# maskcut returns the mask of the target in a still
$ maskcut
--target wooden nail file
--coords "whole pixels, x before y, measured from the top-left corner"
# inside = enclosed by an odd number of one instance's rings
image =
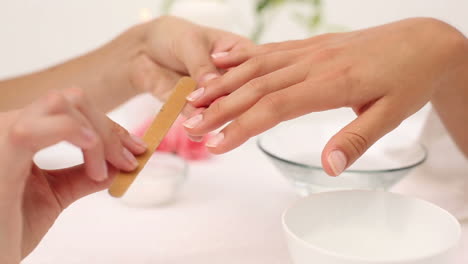
[[[178,82],[173,92],[168,100],[164,105],[152,123],[143,136],[143,140],[147,143],[148,147],[147,151],[143,154],[137,157],[139,164],[136,170],[129,172],[120,172],[116,177],[110,187],[109,190],[110,195],[114,197],[122,197],[149,160],[183,109],[186,103],[186,98],[196,87],[196,82],[192,79],[188,77],[183,77]]]

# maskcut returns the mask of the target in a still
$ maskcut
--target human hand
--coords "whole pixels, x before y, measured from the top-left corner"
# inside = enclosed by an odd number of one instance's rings
[[[144,43],[142,51],[133,64],[131,78],[131,83],[140,90],[146,92],[151,92],[157,97],[164,100],[168,97],[173,87],[181,75],[189,75],[198,82],[199,87],[203,87],[208,81],[218,77],[222,74],[212,60],[212,55],[227,52],[237,51],[251,48],[253,45],[251,41],[238,35],[212,28],[201,26],[176,17],[164,16],[144,24],[137,26]]]
[[[229,121],[234,120],[207,144],[214,153],[224,153],[240,145],[248,139],[282,122],[308,113],[343,107],[352,107],[358,117],[331,138],[322,153],[322,164],[329,175],[339,175],[357,159],[374,143],[427,103],[435,92],[451,84],[450,74],[462,64],[462,57],[466,57],[466,38],[452,27],[434,19],[419,18],[406,20],[382,26],[354,32],[324,35],[304,40],[269,44],[248,50],[234,51],[215,59],[216,66],[223,68],[236,67],[220,78],[208,82],[202,96],[191,102],[196,107],[211,105],[207,110],[186,122],[186,127],[190,135],[199,136],[218,128]],[[226,95],[230,96],[213,103],[218,98]]]
[[[79,89],[70,89],[63,92],[53,92],[21,110],[1,113],[0,118],[3,128],[0,132],[0,208],[0,263],[18,263],[34,249],[63,210],[77,199],[108,187],[114,175],[120,170],[130,171],[136,168],[137,164],[134,154],[142,154],[146,149],[145,144],[136,137],[129,135],[127,131],[98,111],[88,101]],[[84,164],[76,167],[53,171],[42,170],[34,164],[33,157],[37,151],[61,141],[67,141],[83,150]]]

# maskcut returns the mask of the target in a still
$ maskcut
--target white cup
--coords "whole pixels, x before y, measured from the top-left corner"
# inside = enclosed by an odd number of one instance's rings
[[[302,199],[286,211],[283,216],[283,223],[291,256],[294,264],[453,264],[457,248],[461,235],[461,228],[459,222],[448,212],[428,202],[391,193],[382,191],[351,190],[320,193],[314,194]]]

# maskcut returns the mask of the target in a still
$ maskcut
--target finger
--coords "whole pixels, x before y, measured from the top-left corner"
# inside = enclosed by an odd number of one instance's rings
[[[131,153],[138,155],[140,155],[146,152],[148,146],[147,145],[141,138],[133,134],[131,134],[124,128],[118,124],[109,119],[108,118],[108,122],[110,122],[110,126],[111,126],[113,131],[117,134],[124,148],[128,149]]]
[[[258,55],[255,48],[250,48],[252,49],[245,49],[233,51],[222,51],[216,52],[211,55],[213,60],[213,62],[216,66],[217,67],[223,69],[227,69],[238,66],[257,55]]]
[[[193,42],[189,43],[179,43],[178,47],[176,51],[179,59],[185,66],[190,75],[195,79],[200,86],[204,86],[208,81],[220,76],[217,68],[212,61],[211,53],[212,51],[212,46],[210,42],[207,38],[201,37],[197,32],[193,32],[191,36],[187,37]]]
[[[96,145],[98,140],[97,136],[94,131],[81,125],[68,115],[64,115],[47,116],[40,118],[35,118],[31,119],[27,118],[17,120],[10,128],[9,135],[12,143],[18,148],[24,149],[34,153],[44,148],[58,143],[62,141],[66,141],[82,149],[90,149]]]
[[[131,149],[140,154],[146,150],[143,144],[134,140],[127,131],[112,121],[91,104],[89,104],[81,89],[73,88],[65,91],[65,95],[68,99],[88,120],[99,136],[102,143],[102,150],[95,149],[94,151],[103,153],[106,160],[119,169],[129,171],[133,170],[137,167],[138,163],[135,157],[122,143],[122,138],[126,140],[127,145],[131,147]]]
[[[55,192],[59,203],[64,209],[77,200],[88,195],[105,189],[109,187],[115,175],[117,174],[118,170],[112,166],[108,166],[108,171],[107,173],[109,176],[107,180],[98,182],[86,177],[87,170],[84,164],[74,167],[58,170],[46,171],[47,176],[54,179],[49,181],[52,188]]]
[[[185,127],[185,122],[186,122],[192,118],[201,114],[205,109],[206,108],[200,108],[195,110],[194,110],[189,117],[183,124]],[[204,136],[198,136],[187,134],[190,140],[196,142],[201,142],[203,140]]]
[[[339,176],[344,170],[350,166],[360,157],[379,139],[397,127],[401,123],[404,118],[400,113],[393,111],[391,105],[384,100],[380,100],[373,104],[368,110],[363,113],[356,119],[332,137],[325,147],[322,154],[322,163],[325,170],[330,176]]]
[[[182,77],[181,74],[163,67],[157,63],[156,63],[147,57],[141,55],[135,63],[134,67],[132,67],[132,71],[130,74],[130,80],[133,86],[137,88],[138,90],[151,93],[157,98],[165,102],[169,97],[172,91],[172,89],[180,78]]]
[[[199,107],[206,106],[210,104],[219,97],[227,95],[244,85],[249,81],[253,79],[275,71],[292,64],[301,53],[297,50],[280,53],[274,53],[267,56],[259,56],[250,60],[238,67],[228,72],[222,77],[211,82],[205,88],[201,88],[193,92],[188,98],[192,105]]]
[[[189,134],[193,136],[195,135],[199,136],[204,135],[220,127],[246,111],[254,105],[263,97],[266,95],[294,85],[303,81],[309,71],[308,67],[304,67],[302,63],[284,68],[274,72],[252,80],[234,92],[224,99],[212,104],[209,108],[199,115],[188,120],[184,125]]]
[[[313,49],[317,49],[336,37],[336,33],[330,33],[321,35],[311,38],[303,40],[294,40],[282,42],[269,43],[258,46],[251,46],[247,48],[229,51],[230,52],[223,51],[217,52],[212,54],[213,60],[215,65],[220,68],[225,69],[235,67],[256,56],[261,56],[269,53],[289,50],[306,48]]]
[[[220,133],[208,141],[206,145],[212,153],[219,154],[229,151],[241,145],[251,137],[255,136],[273,127],[279,123],[311,112],[337,108],[345,105],[347,98],[337,93],[338,85],[325,82],[302,82],[287,89],[283,89],[265,96],[252,107],[233,121]]]

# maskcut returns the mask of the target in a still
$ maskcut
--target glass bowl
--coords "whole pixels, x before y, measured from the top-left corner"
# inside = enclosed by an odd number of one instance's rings
[[[399,181],[413,169],[423,163],[427,157],[427,151],[425,147],[401,133],[391,133],[384,137],[375,144],[357,161],[347,170],[338,177],[331,177],[326,174],[321,165],[321,153],[328,140],[345,125],[334,116],[313,114],[308,116],[283,123],[261,135],[258,140],[258,146],[270,159],[279,170],[292,184],[300,195],[307,195],[311,193],[327,191],[353,189],[368,189],[372,190],[379,189],[387,190]]]

